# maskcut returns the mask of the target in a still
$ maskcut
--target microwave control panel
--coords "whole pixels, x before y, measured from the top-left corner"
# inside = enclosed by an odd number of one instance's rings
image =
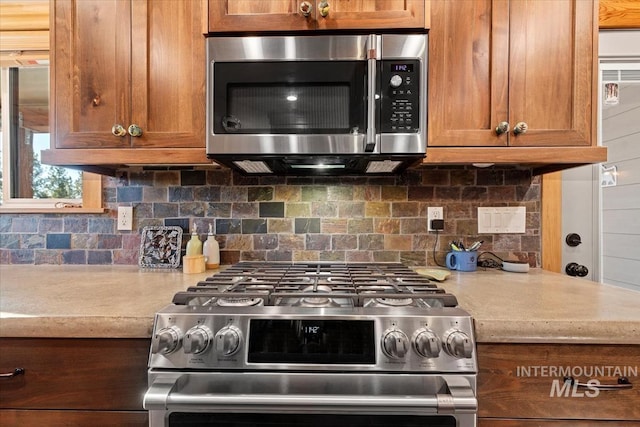
[[[380,74],[381,89],[380,126],[382,133],[416,133],[420,131],[420,104],[419,100],[420,90],[420,60],[382,60]]]

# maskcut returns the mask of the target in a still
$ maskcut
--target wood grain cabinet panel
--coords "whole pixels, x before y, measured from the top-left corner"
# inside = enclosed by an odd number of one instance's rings
[[[309,16],[304,16],[300,9],[303,0],[209,0],[209,32],[284,31],[317,30],[370,29],[425,28],[425,0],[388,0],[382,1],[360,0],[327,0],[328,7],[326,17],[320,13],[321,0],[306,0],[310,8]]]
[[[595,426],[597,421],[612,421],[615,426],[640,424],[640,378],[638,374],[640,355],[640,345],[612,345],[478,344],[478,397],[480,425],[515,426],[548,425],[542,422],[555,421],[560,425]],[[586,383],[589,379],[597,380],[602,384],[616,384],[618,378],[613,368],[626,373],[634,388],[628,389],[594,391],[590,389],[563,387],[564,381],[561,369],[569,368],[580,383]]]
[[[1,338],[0,343],[0,369],[2,373],[11,372],[16,368],[24,368],[24,374],[10,378],[3,378],[0,382],[0,425],[93,425],[95,420],[102,419],[96,425],[145,425],[147,415],[142,406],[142,399],[147,387],[147,362],[150,343],[148,339],[55,339],[33,338]]]
[[[36,427],[75,427],[98,426],[139,427],[147,427],[149,424],[147,411],[101,411],[39,410],[35,411],[31,410],[4,410],[0,409],[0,425],[5,426]]]
[[[589,146],[596,145],[594,92],[596,88],[595,52],[597,37],[597,21],[596,2],[589,0],[481,0],[470,2],[462,0],[431,0],[431,13],[429,83],[429,147],[473,146],[477,147],[536,146]],[[501,122],[508,123],[510,131],[500,134],[495,130]],[[516,135],[514,130],[520,122],[527,124],[526,132]]]
[[[202,148],[204,157],[205,135],[205,41],[202,32],[203,3],[199,1],[167,0],[58,0],[53,3],[52,97],[55,149],[85,149],[102,148],[125,149],[148,148]],[[141,136],[116,136],[112,134],[112,126],[117,124],[126,129],[135,124],[143,130]],[[87,159],[87,163],[109,163],[109,158]],[[171,159],[158,158],[158,163],[171,163]],[[120,151],[114,150],[113,156],[116,160]]]

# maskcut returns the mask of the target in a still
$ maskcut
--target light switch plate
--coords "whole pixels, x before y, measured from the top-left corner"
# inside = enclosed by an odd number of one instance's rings
[[[525,233],[526,227],[526,207],[478,207],[478,233]]]

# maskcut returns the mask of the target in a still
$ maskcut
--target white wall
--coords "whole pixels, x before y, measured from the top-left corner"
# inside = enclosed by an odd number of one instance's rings
[[[608,147],[608,161],[603,165],[608,166],[615,165],[618,169],[617,186],[600,188],[600,165],[577,168],[563,172],[563,235],[557,237],[563,239],[568,232],[577,232],[582,236],[583,244],[573,249],[563,244],[563,266],[572,261],[588,266],[590,272],[589,279],[640,290],[640,83],[628,83],[620,82],[620,104],[603,106],[603,86],[599,85],[600,99],[599,143]],[[619,69],[640,67],[640,31],[600,31],[599,56],[603,68],[615,63]]]

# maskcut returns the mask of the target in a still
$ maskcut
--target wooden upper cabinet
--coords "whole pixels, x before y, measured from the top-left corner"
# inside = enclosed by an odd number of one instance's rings
[[[425,28],[428,21],[425,17],[425,0],[387,0],[381,1],[359,0],[287,0],[209,0],[209,32],[250,31],[286,31],[309,30],[376,29],[411,28]],[[301,9],[301,5],[307,12],[306,17]],[[321,9],[322,2],[328,4]]]
[[[479,0],[472,2],[461,0],[431,0],[432,25],[430,30],[429,99],[429,146],[588,146],[596,144],[594,94],[597,76],[594,50],[597,42],[597,14],[595,2],[587,0]],[[510,131],[498,135],[496,128],[503,122],[508,124]],[[515,135],[514,130],[520,122],[526,124],[526,132]]]
[[[205,147],[205,42],[202,33],[202,3],[198,1],[168,0],[157,1],[147,0],[58,0],[53,3],[54,26],[52,42],[52,100],[55,106],[53,115],[56,148],[174,148]],[[113,125],[120,125],[125,129],[136,124],[142,131],[141,136],[115,136],[112,132]],[[108,159],[87,159],[87,163],[108,163]],[[158,159],[158,163],[170,163],[171,159]]]

